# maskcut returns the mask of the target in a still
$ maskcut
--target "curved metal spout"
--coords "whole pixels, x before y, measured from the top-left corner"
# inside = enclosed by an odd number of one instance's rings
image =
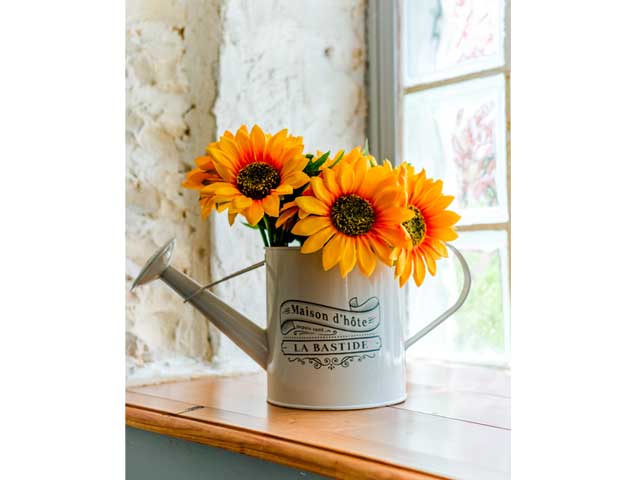
[[[169,265],[175,245],[175,238],[164,246],[149,259],[132,285],[131,290],[139,286],[159,278],[162,280],[197,309],[264,369],[266,369],[268,354],[267,332],[213,294],[206,290],[200,290],[201,286],[190,278]]]

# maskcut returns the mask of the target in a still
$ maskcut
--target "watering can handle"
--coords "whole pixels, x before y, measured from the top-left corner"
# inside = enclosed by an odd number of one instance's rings
[[[423,337],[442,323],[462,306],[466,299],[469,293],[471,284],[471,277],[469,268],[467,263],[463,256],[456,248],[449,244],[446,244],[449,249],[454,253],[459,262],[462,267],[464,276],[464,281],[462,289],[458,298],[454,304],[433,321],[419,331],[407,340],[405,342],[405,349],[407,349]]]

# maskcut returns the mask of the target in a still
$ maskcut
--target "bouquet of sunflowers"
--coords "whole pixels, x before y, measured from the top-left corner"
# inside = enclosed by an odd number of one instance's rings
[[[366,148],[357,147],[349,152],[304,154],[303,138],[290,135],[286,129],[273,134],[265,134],[257,124],[250,131],[244,125],[234,134],[228,131],[217,141],[208,145],[207,154],[195,160],[196,168],[187,173],[183,186],[198,191],[202,217],[206,219],[212,211],[227,212],[229,223],[233,224],[238,214],[244,217],[246,225],[259,231],[265,246],[287,246],[299,242],[304,255],[322,250],[322,264],[325,271],[338,266],[343,278],[357,266],[364,275],[371,276],[379,261],[395,269],[395,275],[402,287],[412,274],[416,285],[422,285],[427,269],[432,276],[436,274],[436,260],[447,256],[446,242],[458,238],[453,227],[461,216],[447,209],[455,197],[442,194],[442,181],[427,178],[424,170],[417,172],[406,162],[395,167],[387,160],[379,164]]]

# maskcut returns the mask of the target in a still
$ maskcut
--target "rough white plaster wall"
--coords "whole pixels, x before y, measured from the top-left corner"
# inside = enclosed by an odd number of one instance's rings
[[[127,288],[137,273],[138,269],[151,254],[174,235],[179,242],[173,265],[200,281],[209,279],[210,226],[200,220],[196,196],[184,191],[180,185],[186,171],[191,167],[195,156],[200,155],[215,133],[215,121],[212,111],[215,95],[221,26],[219,13],[221,0],[127,0],[126,20],[126,150],[127,154],[126,183],[127,206],[126,217]],[[135,383],[137,377],[148,377],[148,371],[157,371],[158,365],[211,360],[217,338],[206,319],[193,309],[184,305],[176,294],[158,282],[127,292],[126,314],[128,378]]]
[[[234,130],[242,124],[258,123],[267,131],[273,132],[287,127],[293,134],[305,136],[306,151],[349,149],[364,142],[366,114],[365,70],[366,51],[365,42],[365,0],[264,0],[260,1],[228,0],[223,9],[223,42],[220,55],[219,90],[214,109],[219,135],[227,129]],[[263,259],[263,250],[259,234],[237,223],[233,228],[229,227],[225,216],[213,216],[212,239],[211,271],[215,279]],[[244,275],[217,287],[216,293],[261,325],[265,325],[265,278],[264,269]],[[223,336],[218,361],[228,369],[253,369],[255,365]]]

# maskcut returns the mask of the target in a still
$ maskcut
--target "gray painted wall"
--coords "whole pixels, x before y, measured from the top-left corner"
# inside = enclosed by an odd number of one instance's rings
[[[268,462],[260,459],[163,435],[127,427],[126,432],[126,480],[196,480],[238,479],[295,480],[320,480],[328,478],[319,475]]]

